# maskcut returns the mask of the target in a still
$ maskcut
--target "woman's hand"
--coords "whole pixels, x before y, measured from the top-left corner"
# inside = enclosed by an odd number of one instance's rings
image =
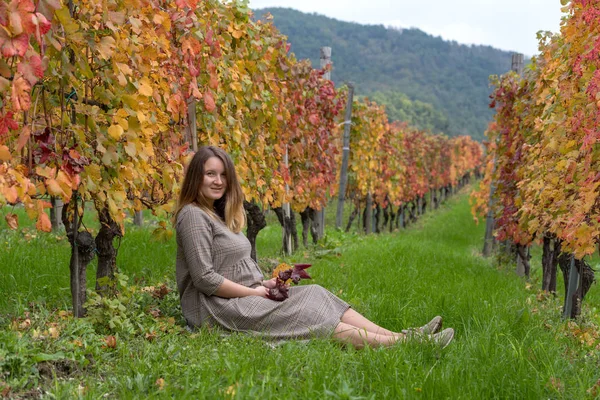
[[[256,296],[262,297],[264,298],[268,298],[268,294],[269,290],[267,287],[263,286],[259,286],[253,289],[255,297]]]
[[[269,289],[275,288],[276,284],[276,279],[278,278],[273,278],[271,279],[262,281],[262,286],[263,286]]]

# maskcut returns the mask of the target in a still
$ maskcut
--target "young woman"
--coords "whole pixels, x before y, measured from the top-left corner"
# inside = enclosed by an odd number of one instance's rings
[[[398,333],[387,330],[373,323],[355,311],[345,302],[318,285],[303,285],[289,288],[289,299],[279,302],[267,298],[268,289],[275,286],[275,279],[263,280],[263,274],[254,260],[250,257],[251,245],[241,232],[246,222],[243,204],[243,195],[232,160],[226,152],[216,146],[203,147],[196,153],[187,169],[184,179],[175,216],[177,243],[176,275],[182,310],[189,325],[193,327],[217,325],[229,331],[243,331],[274,339],[330,337],[359,348],[365,346],[389,346],[408,339],[432,341],[444,348],[452,339],[454,331],[450,328],[438,333],[442,323],[441,317],[436,317],[425,326]]]

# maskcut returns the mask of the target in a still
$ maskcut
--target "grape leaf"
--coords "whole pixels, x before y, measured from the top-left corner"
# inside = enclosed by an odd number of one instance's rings
[[[18,217],[16,214],[12,213],[9,213],[5,215],[5,219],[9,227],[14,230],[18,229]]]
[[[289,286],[286,282],[291,279],[294,284],[298,284],[301,279],[312,279],[305,270],[312,265],[310,264],[294,264],[293,267],[279,272],[278,276],[276,278],[276,286],[268,290],[268,298],[275,301],[283,301],[289,297]]]

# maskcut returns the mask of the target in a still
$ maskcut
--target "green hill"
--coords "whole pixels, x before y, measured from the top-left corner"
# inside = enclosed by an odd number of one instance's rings
[[[463,45],[453,41],[446,41],[417,29],[404,29],[386,28],[381,25],[364,25],[340,21],[317,14],[308,14],[285,8],[266,8],[253,11],[259,20],[267,11],[273,15],[273,22],[291,43],[291,49],[298,59],[311,58],[314,67],[319,67],[320,47],[331,46],[333,64],[332,79],[338,85],[346,81],[354,82],[358,94],[367,95],[388,106],[390,119],[406,119],[423,129],[446,133],[451,136],[466,134],[480,140],[493,114],[488,106],[490,90],[488,77],[492,74],[503,74],[511,68],[511,53],[486,46]]]

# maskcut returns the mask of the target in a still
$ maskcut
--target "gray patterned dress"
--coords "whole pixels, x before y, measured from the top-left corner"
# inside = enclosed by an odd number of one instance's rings
[[[280,302],[256,296],[226,299],[213,294],[226,278],[234,282],[253,288],[259,286],[264,278],[258,266],[250,256],[251,246],[247,238],[241,233],[236,234],[229,230],[221,221],[213,219],[205,212],[195,205],[185,205],[178,214],[176,225],[178,251],[177,252],[176,275],[183,315],[190,326],[217,325],[230,331],[240,331],[252,333],[275,339],[323,337],[331,335],[349,305],[319,285],[303,285],[290,288],[289,298]]]

